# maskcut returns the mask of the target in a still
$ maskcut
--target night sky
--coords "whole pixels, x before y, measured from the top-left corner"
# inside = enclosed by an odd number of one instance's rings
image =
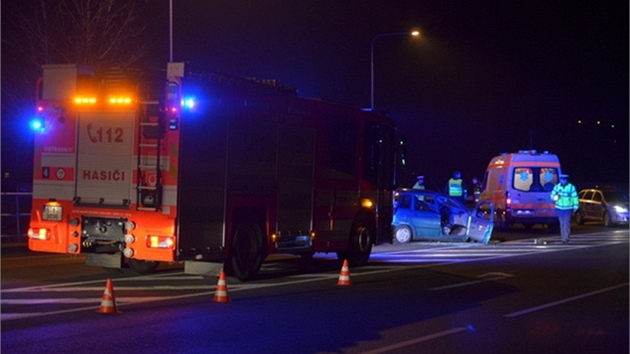
[[[370,106],[370,43],[379,34],[421,30],[421,38],[402,36],[382,37],[374,42],[374,82],[375,108],[391,115],[407,138],[411,171],[427,175],[427,184],[442,187],[454,169],[460,169],[468,183],[473,176],[481,177],[490,158],[499,153],[527,149],[548,150],[559,155],[564,168],[575,184],[600,183],[629,183],[629,160],[628,1],[426,1],[422,0],[322,1],[245,1],[174,0],[173,59],[225,74],[275,80],[297,87],[300,96],[320,98],[362,107]],[[151,52],[151,65],[164,66],[169,58],[169,8],[167,0],[149,0],[149,9],[144,13],[148,29],[146,42]],[[3,123],[3,151],[5,129]]]

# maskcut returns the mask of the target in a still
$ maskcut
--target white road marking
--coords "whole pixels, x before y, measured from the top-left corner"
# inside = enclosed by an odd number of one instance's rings
[[[512,318],[534,312],[551,307],[588,297],[602,293],[618,289],[618,288],[627,287],[629,283],[618,284],[618,285],[594,291],[576,296],[571,297],[557,301],[526,309],[514,312],[504,315],[504,317]]]
[[[559,236],[551,236],[539,239],[548,241],[547,245],[534,244],[532,240],[513,241],[495,245],[486,245],[471,243],[453,245],[449,244],[428,248],[404,250],[372,254],[372,265],[355,272],[351,268],[351,277],[399,271],[401,266],[390,266],[386,263],[415,263],[403,269],[426,268],[451,263],[461,263],[500,258],[528,255],[533,253],[563,251],[579,248],[600,246],[628,242],[627,230],[615,230],[611,233],[579,235],[573,236],[570,245],[558,244]],[[188,294],[159,297],[124,297],[116,299],[118,306],[124,306],[129,304],[207,296],[213,296],[215,284],[200,284],[182,285],[182,281],[200,281],[202,276],[184,274],[183,272],[165,273],[127,278],[113,278],[115,292],[165,290],[202,291]],[[97,307],[106,284],[101,280],[88,281],[45,285],[8,289],[2,289],[2,294],[30,292],[70,292],[85,291],[99,293],[93,299],[63,298],[17,299],[8,299],[4,295],[0,303],[7,305],[59,303],[66,304],[94,303]],[[312,282],[330,279],[332,284],[339,274],[320,274],[302,274],[286,277],[287,281],[279,283],[254,283],[228,284],[228,293],[268,287]],[[25,313],[0,313],[0,321],[29,317],[35,317],[96,309],[93,306],[47,312]],[[488,273],[483,279],[441,287],[431,288],[430,290],[439,290],[476,284],[482,282],[504,279],[512,275],[506,274]],[[607,289],[541,306],[505,315],[505,317],[514,317],[608,290]],[[136,283],[150,281],[179,281],[180,285],[140,286]],[[628,285],[627,283],[608,289],[609,290]],[[273,268],[272,262],[268,268]],[[133,286],[126,285],[133,282]]]
[[[457,327],[451,329],[427,335],[387,346],[363,352],[360,354],[376,354],[383,353],[397,349],[403,348],[430,340],[450,335],[464,331],[469,330],[464,327]]]

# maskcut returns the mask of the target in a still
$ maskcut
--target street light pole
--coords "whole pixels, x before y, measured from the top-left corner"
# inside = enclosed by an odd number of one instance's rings
[[[420,35],[419,31],[414,31],[410,32],[399,32],[391,33],[379,34],[374,37],[371,42],[370,54],[371,66],[371,81],[370,79],[371,87],[371,99],[370,110],[373,111],[374,109],[374,45],[375,41],[379,38],[393,36],[401,36],[405,35],[418,36]]]

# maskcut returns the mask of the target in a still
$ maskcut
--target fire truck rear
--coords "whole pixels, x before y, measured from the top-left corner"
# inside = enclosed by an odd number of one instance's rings
[[[279,85],[185,70],[182,63],[169,63],[166,80],[163,72],[110,69],[101,73],[80,65],[46,65],[38,86],[37,109],[40,123],[35,141],[33,207],[29,232],[29,249],[36,251],[86,255],[87,264],[109,268],[130,269],[142,273],[150,272],[161,262],[184,262],[187,273],[213,275],[222,266],[241,279],[250,279],[256,276],[266,256],[273,253],[290,253],[308,257],[318,252],[333,252],[357,265],[367,263],[373,244],[391,241],[391,191],[394,186],[394,126],[387,116],[354,108],[296,97],[294,89]]]
[[[151,88],[150,82],[160,83],[159,77],[115,68],[98,77],[92,68],[79,65],[45,65],[43,79],[38,83],[37,100],[38,125],[35,141],[33,196],[33,207],[29,235],[29,249],[37,251],[77,254],[86,253],[88,264],[95,264],[113,268],[130,267],[140,272],[148,272],[157,265],[156,261],[174,261],[174,244],[173,230],[176,211],[171,208],[158,208],[162,195],[163,181],[172,181],[171,176],[162,174],[162,169],[170,164],[170,157],[163,143],[174,139],[162,128],[159,118],[161,114],[160,98],[161,90],[149,92],[137,82],[142,81]]]

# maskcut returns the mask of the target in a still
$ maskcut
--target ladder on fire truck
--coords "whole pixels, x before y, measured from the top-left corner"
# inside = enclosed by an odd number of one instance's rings
[[[164,128],[162,120],[160,118],[160,101],[141,101],[141,109],[138,133],[138,143],[137,150],[138,154],[137,173],[137,202],[136,206],[137,210],[156,211],[160,208],[161,202],[162,187],[161,182],[161,143],[164,136]]]

